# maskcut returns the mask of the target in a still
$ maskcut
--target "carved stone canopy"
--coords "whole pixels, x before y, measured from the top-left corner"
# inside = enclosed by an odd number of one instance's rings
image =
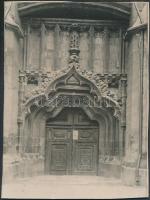
[[[39,109],[39,107],[43,107],[47,108],[51,106],[56,106],[56,104],[60,103],[67,106],[87,106],[96,107],[113,108],[115,117],[116,116],[117,118],[120,114],[120,108],[119,103],[110,96],[110,92],[108,89],[108,84],[105,80],[101,80],[95,73],[82,69],[78,67],[77,63],[71,63],[72,65],[67,68],[57,72],[55,72],[48,77],[45,77],[44,81],[33,90],[27,97],[24,102],[24,108],[29,114],[31,106],[36,105]],[[67,100],[68,104],[65,104]]]

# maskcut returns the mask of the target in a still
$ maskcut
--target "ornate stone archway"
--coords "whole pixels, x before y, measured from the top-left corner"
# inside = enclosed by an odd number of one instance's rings
[[[27,95],[22,106],[22,127],[20,133],[20,151],[23,155],[27,156],[31,155],[39,156],[42,160],[44,166],[45,152],[45,124],[47,119],[56,117],[60,113],[63,108],[68,107],[78,107],[82,109],[87,115],[91,120],[96,120],[99,125],[99,145],[98,149],[99,153],[98,158],[98,174],[103,174],[102,168],[100,167],[102,163],[114,162],[116,165],[116,159],[119,163],[120,155],[120,151],[122,147],[122,141],[120,141],[119,125],[120,121],[121,112],[121,108],[119,104],[116,100],[111,97],[111,94],[108,89],[107,83],[93,73],[85,71],[80,69],[77,63],[72,62],[67,69],[63,69],[61,72],[56,72],[48,78],[44,78],[46,80],[31,93]]]
[[[99,107],[105,108],[103,107],[111,107],[114,111],[114,116],[119,117],[121,109],[121,108],[114,95],[109,92],[107,82],[104,80],[102,80],[101,75],[95,74],[93,72],[89,72],[85,70],[81,70],[76,63],[71,63],[71,65],[67,68],[60,71],[56,71],[49,76],[44,79],[40,86],[26,94],[24,101],[24,107],[25,113],[31,112],[30,111],[30,107],[34,105],[38,107],[50,107],[52,103],[56,103],[56,99],[60,101],[60,97],[65,97],[64,94],[72,95],[73,97],[77,96],[78,97],[83,97],[89,102],[85,104],[89,104],[90,105],[88,106],[100,108]],[[72,100],[72,105],[67,105],[70,106],[74,106]],[[87,98],[83,95],[87,94]]]

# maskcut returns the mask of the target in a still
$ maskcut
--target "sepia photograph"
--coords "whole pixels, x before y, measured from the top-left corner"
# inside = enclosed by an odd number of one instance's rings
[[[2,174],[2,198],[29,199],[110,199],[133,198],[147,198],[149,194],[148,139],[149,113],[149,3],[144,1],[124,1],[120,2],[115,1],[23,1],[4,1],[4,95],[3,118],[3,151]]]

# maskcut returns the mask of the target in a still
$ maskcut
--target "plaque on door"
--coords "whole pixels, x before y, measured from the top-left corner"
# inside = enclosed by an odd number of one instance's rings
[[[78,140],[78,130],[73,130],[73,140]]]

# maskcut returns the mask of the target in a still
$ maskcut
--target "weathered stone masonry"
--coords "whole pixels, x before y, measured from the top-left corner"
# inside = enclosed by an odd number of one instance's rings
[[[91,174],[96,175],[121,178],[125,184],[132,185],[138,184],[147,185],[147,157],[148,115],[148,55],[147,36],[148,32],[147,23],[148,3],[99,3],[57,2],[12,3],[8,2],[6,6],[5,33],[5,65],[4,76],[5,80],[4,103],[4,171],[6,180],[10,168],[13,176],[26,176],[49,173],[56,173],[58,165],[51,165],[49,169],[49,162],[54,163],[49,160],[49,152],[58,152],[58,159],[62,152],[68,152],[73,148],[74,155],[76,160],[80,156],[82,163],[72,164],[72,158],[67,154],[69,164],[63,163],[66,168],[62,173],[68,174],[79,173],[87,173],[85,169],[91,170]],[[79,131],[79,142],[72,140],[70,127]],[[57,140],[64,135],[63,144],[61,152],[56,148]],[[87,131],[88,126],[98,131],[98,135],[88,136],[92,133]],[[80,112],[75,114],[69,114],[69,109],[74,107]],[[73,119],[73,121],[65,121],[61,118],[63,111],[69,120]],[[7,163],[7,156],[12,156],[12,162]],[[58,127],[58,123],[61,128],[61,132],[55,132]],[[68,131],[64,132],[64,125]],[[89,150],[82,150],[83,146]],[[80,129],[84,126],[85,132]],[[64,13],[69,10],[67,15]]]

